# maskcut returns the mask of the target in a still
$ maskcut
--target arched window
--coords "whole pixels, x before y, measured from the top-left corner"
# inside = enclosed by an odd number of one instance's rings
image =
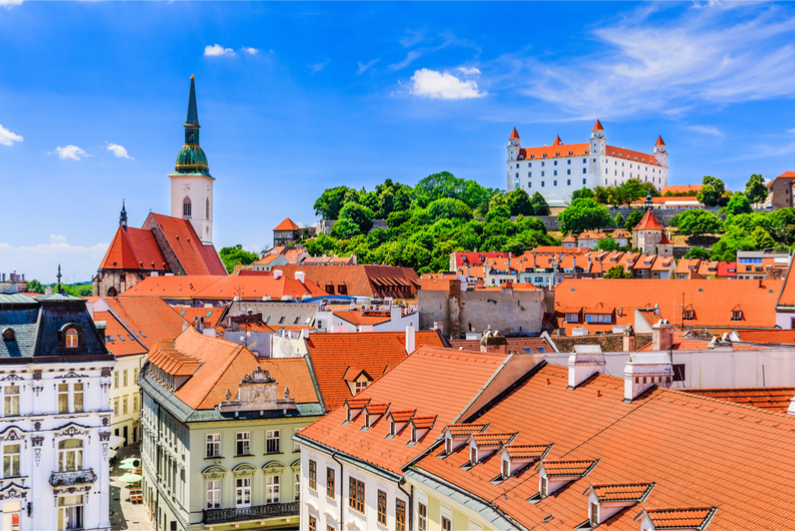
[[[206,219],[209,220],[210,218],[210,207],[209,198],[207,198],[206,201]]]
[[[189,197],[185,197],[183,201],[183,216],[186,217],[190,217],[191,215],[191,201]]]
[[[69,471],[82,470],[83,466],[83,441],[80,439],[69,439],[59,442],[59,471]]]
[[[70,328],[66,333],[66,348],[78,348],[78,338],[79,340],[78,332],[74,328]]]

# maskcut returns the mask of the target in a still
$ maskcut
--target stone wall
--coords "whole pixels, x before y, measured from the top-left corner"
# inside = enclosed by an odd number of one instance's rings
[[[554,335],[549,335],[560,353],[572,352],[575,345],[600,345],[603,352],[618,352],[623,351],[623,334],[594,335],[588,336],[558,336]],[[652,342],[652,334],[636,334],[636,349],[639,349]]]

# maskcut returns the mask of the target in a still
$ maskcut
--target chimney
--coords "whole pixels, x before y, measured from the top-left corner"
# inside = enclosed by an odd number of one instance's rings
[[[97,330],[102,339],[103,343],[105,339],[106,325],[106,321],[98,321],[94,323]]]
[[[673,339],[673,325],[669,323],[665,318],[657,322],[653,327],[652,338],[652,349],[655,351],[666,351],[672,349]]]
[[[568,359],[568,389],[572,390],[596,373],[603,373],[606,362],[600,345],[575,345],[573,354],[572,352]]]
[[[661,387],[670,387],[673,372],[671,360],[668,352],[635,352],[630,355],[623,372],[625,385],[624,402],[631,402],[654,385]]]
[[[301,283],[304,284],[305,280],[305,272],[301,271],[296,271],[294,274],[294,278]]]
[[[391,307],[390,314],[390,319],[393,323],[400,320],[402,316],[402,311],[399,305],[394,305]]]
[[[443,336],[444,332],[444,326],[442,322],[434,322],[433,324],[433,328],[434,330],[438,330]]]
[[[632,352],[636,351],[636,336],[633,329],[631,325],[626,325],[623,336],[623,352]]]
[[[407,354],[411,354],[415,349],[415,331],[412,322],[406,328],[405,343],[405,347]]]
[[[283,273],[282,270],[274,270],[273,273],[273,277],[274,279],[278,279],[281,278]]]

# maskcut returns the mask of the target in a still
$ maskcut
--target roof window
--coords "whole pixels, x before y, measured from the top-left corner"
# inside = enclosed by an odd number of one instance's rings
[[[411,436],[410,445],[418,442],[434,427],[437,416],[422,416],[420,417],[414,417],[410,420],[411,430]]]
[[[587,475],[597,464],[599,460],[559,460],[557,461],[542,461],[539,466],[539,491],[542,493],[541,498],[547,497],[569,483]]]
[[[501,454],[501,479],[504,480],[514,475],[521,470],[545,457],[553,445],[514,445],[510,444],[503,447]]]
[[[672,529],[672,522],[676,522],[676,529],[687,531],[705,530],[713,517],[717,509],[716,507],[686,507],[682,508],[660,508],[643,510],[634,520],[641,520],[641,531],[653,531],[659,529]]]
[[[376,422],[386,413],[389,408],[389,404],[377,404],[369,403],[364,406],[365,422],[365,428],[369,428],[375,425]]]
[[[607,520],[622,510],[644,501],[654,487],[655,483],[631,483],[627,484],[592,484],[583,494],[588,496],[589,519],[592,528]]]
[[[444,432],[445,440],[445,455],[449,455],[465,444],[470,436],[475,433],[482,433],[488,426],[488,424],[451,424],[446,427]]]

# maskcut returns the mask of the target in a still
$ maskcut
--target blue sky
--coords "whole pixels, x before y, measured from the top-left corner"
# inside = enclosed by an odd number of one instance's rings
[[[308,224],[316,221],[312,205],[323,189],[341,184],[370,188],[387,178],[410,184],[443,169],[492,187],[505,187],[505,147],[512,127],[518,128],[524,145],[547,145],[559,134],[565,142],[585,142],[595,119],[602,119],[609,144],[650,151],[659,133],[670,149],[670,184],[697,183],[706,173],[722,178],[730,189],[742,189],[751,172],[770,178],[795,167],[795,6],[790,4],[577,2],[505,3],[388,3],[26,2],[0,1],[0,272],[18,271],[51,282],[60,261],[68,281],[90,280],[114,233],[122,200],[126,199],[131,225],[140,226],[149,211],[169,213],[169,174],[182,143],[190,74],[195,75],[204,149],[215,178],[215,246],[239,244],[258,250],[272,242],[272,228],[285,217]]]

